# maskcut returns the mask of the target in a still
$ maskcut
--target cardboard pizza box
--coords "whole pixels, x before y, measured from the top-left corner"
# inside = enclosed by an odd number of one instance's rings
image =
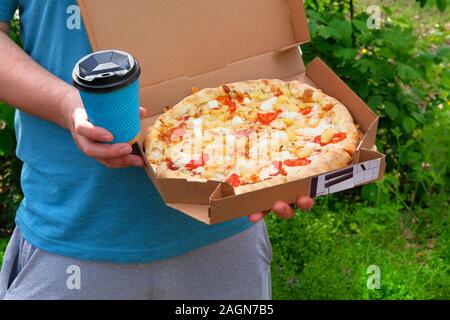
[[[147,109],[149,118],[143,120],[141,126],[142,134],[163,113],[166,106],[172,106],[190,94],[193,86],[200,88],[215,87],[225,83],[261,78],[304,81],[341,101],[349,110],[359,127],[362,139],[355,153],[353,163],[346,168],[235,196],[232,188],[226,183],[212,182],[194,182],[183,179],[159,178],[148,164],[145,170],[167,205],[207,224],[214,224],[271,208],[275,201],[282,199],[292,204],[299,195],[318,196],[347,189],[382,178],[385,168],[385,156],[373,150],[377,130],[378,118],[364,102],[318,57],[305,67],[299,45],[310,41],[309,30],[302,0],[193,0],[189,1],[169,0],[78,0],[89,38],[93,50],[118,49],[130,52],[139,60],[143,71],[140,82],[140,93],[141,105]]]

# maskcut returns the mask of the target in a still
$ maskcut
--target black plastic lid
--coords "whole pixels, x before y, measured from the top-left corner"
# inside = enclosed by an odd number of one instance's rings
[[[96,93],[107,92],[113,91],[126,86],[135,81],[140,75],[141,70],[138,61],[130,54],[126,52],[117,50],[106,50],[92,53],[84,57],[76,64],[72,75],[73,81],[73,85],[80,90]]]

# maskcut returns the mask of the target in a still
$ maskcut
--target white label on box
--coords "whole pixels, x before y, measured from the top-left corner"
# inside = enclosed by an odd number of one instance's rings
[[[311,179],[310,192],[311,197],[319,196],[333,193],[353,188],[355,186],[371,181],[376,180],[378,177],[381,159],[374,159],[376,160],[371,160],[329,173],[318,176]]]

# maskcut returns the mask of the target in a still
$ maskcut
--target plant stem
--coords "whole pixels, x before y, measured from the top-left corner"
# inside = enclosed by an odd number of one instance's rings
[[[350,11],[350,19],[353,20],[354,15],[354,11],[353,0],[349,0],[349,4],[350,8],[349,7]]]

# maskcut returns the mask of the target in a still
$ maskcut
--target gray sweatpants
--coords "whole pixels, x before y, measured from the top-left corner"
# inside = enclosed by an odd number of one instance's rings
[[[261,221],[248,229],[233,236],[171,259],[139,264],[122,264],[79,260],[49,253],[35,247],[26,241],[17,227],[14,232],[6,250],[0,276],[0,299],[271,299],[270,261],[272,257],[271,247],[265,224]]]

